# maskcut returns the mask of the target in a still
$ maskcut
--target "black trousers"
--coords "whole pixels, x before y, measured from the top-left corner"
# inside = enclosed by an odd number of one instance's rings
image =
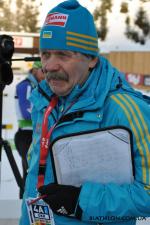
[[[23,182],[25,186],[25,181],[26,179],[28,166],[27,161],[27,153],[29,148],[32,141],[32,130],[26,130],[18,129],[18,131],[16,132],[14,140],[16,148],[22,160],[23,176]],[[23,194],[24,193],[20,192],[20,198],[22,198]]]

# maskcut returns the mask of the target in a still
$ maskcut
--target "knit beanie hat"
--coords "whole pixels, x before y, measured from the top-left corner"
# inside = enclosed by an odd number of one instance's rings
[[[98,40],[96,28],[94,24],[94,20],[92,15],[86,8],[80,5],[78,1],[74,0],[69,0],[63,2],[59,4],[54,8],[49,11],[44,23],[43,27],[41,28],[40,37],[40,50],[48,49],[49,50],[67,50],[79,52],[96,56],[98,55]]]
[[[42,66],[41,61],[35,61],[32,66],[33,69],[37,69],[42,68]]]

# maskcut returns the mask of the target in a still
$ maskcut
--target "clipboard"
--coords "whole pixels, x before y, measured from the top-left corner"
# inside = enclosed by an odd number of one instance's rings
[[[50,151],[52,158],[55,181],[59,184],[78,186],[80,186],[85,182],[94,182],[104,184],[108,183],[127,184],[133,183],[134,179],[134,175],[132,157],[132,134],[130,130],[125,127],[121,126],[119,127],[110,127],[103,129],[90,130],[86,132],[80,132],[71,134],[66,136],[62,136],[58,138],[52,143]]]

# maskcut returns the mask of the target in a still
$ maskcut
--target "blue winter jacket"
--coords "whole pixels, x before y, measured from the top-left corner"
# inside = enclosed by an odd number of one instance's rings
[[[85,182],[82,186],[78,201],[81,211],[81,220],[54,215],[55,225],[92,225],[96,224],[129,225],[135,224],[135,217],[145,217],[150,216],[150,115],[150,109],[147,103],[143,98],[142,94],[133,90],[126,81],[123,74],[119,72],[104,58],[100,56],[98,63],[91,73],[88,79],[81,88],[78,84],[67,97],[59,97],[59,104],[49,117],[49,128],[54,124],[56,119],[60,116],[62,112],[76,97],[80,95],[79,99],[70,109],[66,114],[79,111],[83,112],[82,117],[77,117],[70,121],[65,121],[57,125],[51,137],[51,141],[62,135],[77,132],[122,125],[130,129],[133,135],[133,157],[135,173],[135,181],[131,184],[119,185],[115,183],[102,184],[100,183]],[[37,192],[36,188],[39,163],[41,127],[44,112],[49,102],[37,89],[32,92],[31,101],[34,106],[32,113],[33,127],[34,133],[29,162],[29,172],[27,177],[21,216],[20,225],[30,225],[24,200],[29,197],[37,197]],[[47,163],[45,180],[45,184],[54,182],[54,178],[50,154],[47,159]],[[53,94],[46,82],[39,83],[41,87],[49,97]]]
[[[29,95],[30,97],[31,92],[38,84],[38,83],[34,76],[30,73],[29,73],[28,77],[17,84],[16,89],[15,99],[17,100],[17,111],[19,110],[18,116],[19,121],[21,119],[27,120],[31,120],[31,114],[30,112],[31,108],[31,104],[29,100]]]

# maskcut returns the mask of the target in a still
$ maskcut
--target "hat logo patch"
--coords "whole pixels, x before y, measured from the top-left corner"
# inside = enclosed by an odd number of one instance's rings
[[[57,13],[52,13],[48,14],[44,23],[44,25],[48,25],[55,26],[65,27],[66,24],[68,19],[68,15],[66,14],[55,12]]]
[[[52,38],[52,31],[43,31],[43,33],[42,37],[45,38]]]

